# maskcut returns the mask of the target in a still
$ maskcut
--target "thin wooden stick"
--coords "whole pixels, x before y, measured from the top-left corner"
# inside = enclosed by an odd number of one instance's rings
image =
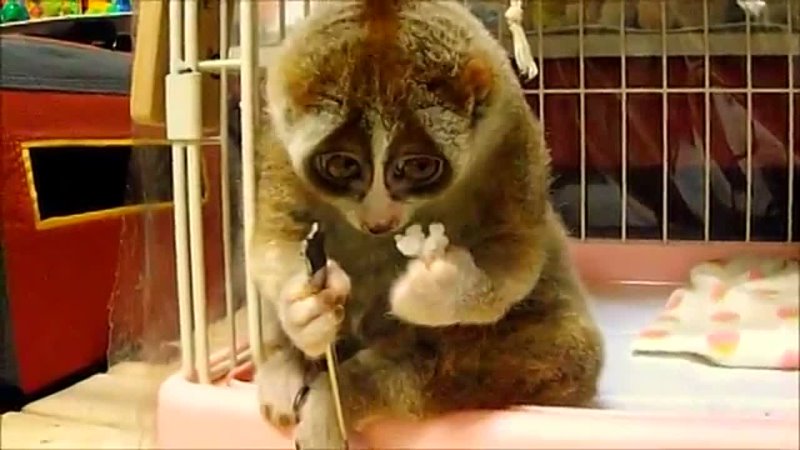
[[[312,227],[303,245],[303,251],[308,267],[308,272],[312,279],[312,283],[318,283],[320,289],[325,285],[327,258],[324,249],[324,235],[320,229],[319,224],[315,222]],[[335,350],[335,345],[331,344],[326,351],[326,360],[337,419],[343,441],[347,443],[347,428],[345,422],[341,403],[341,399],[338,380],[338,363]],[[317,274],[322,274],[319,278],[315,279]]]
[[[335,351],[334,345],[327,347],[326,356],[328,371],[334,403],[341,435],[343,440],[347,443],[347,430],[344,418],[338,381],[338,375],[337,368],[338,364]]]

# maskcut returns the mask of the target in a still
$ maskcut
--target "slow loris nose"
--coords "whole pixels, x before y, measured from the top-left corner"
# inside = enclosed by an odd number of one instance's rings
[[[393,202],[382,183],[375,183],[372,188],[363,201],[359,215],[362,229],[374,235],[380,235],[394,230],[399,224],[401,220],[401,212],[398,205]]]
[[[390,231],[394,229],[397,225],[397,221],[394,219],[388,219],[388,220],[372,223],[364,223],[362,226],[370,233],[375,235],[379,235]]]

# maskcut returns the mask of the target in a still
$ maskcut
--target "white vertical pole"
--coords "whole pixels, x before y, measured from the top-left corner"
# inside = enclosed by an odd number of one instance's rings
[[[797,24],[793,22],[797,10],[792,8],[800,8],[800,3],[796,2],[793,6],[791,1],[787,1],[787,43],[789,90],[788,107],[788,145],[787,152],[788,184],[787,203],[787,242],[793,242],[794,212],[794,201],[795,157],[795,124],[796,103],[795,98],[797,91],[795,73],[795,60],[796,39],[794,31]]]
[[[661,60],[661,78],[662,122],[661,126],[662,136],[662,241],[667,242],[669,239],[669,197],[668,191],[669,173],[669,108],[668,57],[667,32],[667,5],[665,1],[660,2]]]
[[[186,195],[186,171],[185,146],[181,144],[172,144],[172,174],[174,230],[177,285],[176,289],[178,300],[181,349],[181,372],[185,378],[190,379],[194,377],[194,350],[192,338],[192,306],[190,302],[191,292],[188,259],[189,252]],[[169,39],[170,73],[175,75],[181,70],[182,60],[182,4],[180,0],[169,0]]]
[[[711,115],[711,77],[710,40],[709,5],[707,1],[703,1],[703,7],[704,77],[704,177],[704,193],[703,234],[705,243],[711,240],[710,232],[711,220]]]
[[[231,243],[230,226],[231,222],[230,201],[230,176],[229,159],[230,155],[228,127],[229,123],[227,97],[228,93],[228,71],[227,67],[221,67],[220,75],[220,182],[222,217],[222,231],[226,314],[228,322],[229,333],[230,357],[229,362],[231,371],[235,368],[237,355],[236,329],[235,312],[233,301],[231,262]],[[219,6],[220,54],[220,59],[227,59],[229,51],[229,33],[228,0],[220,0]]]
[[[260,305],[254,286],[249,276],[252,257],[250,251],[250,244],[253,232],[255,199],[255,169],[254,165],[255,123],[256,117],[254,103],[254,88],[256,84],[256,60],[257,50],[254,25],[256,17],[254,7],[256,2],[252,0],[240,0],[240,25],[241,61],[240,84],[242,174],[243,194],[244,247],[246,274],[246,295],[250,348],[256,368],[263,360],[261,348]]]
[[[621,125],[620,129],[621,137],[621,196],[620,237],[623,242],[627,240],[628,228],[628,157],[628,117],[627,53],[627,44],[626,13],[627,5],[625,1],[621,1],[619,6],[620,10],[620,46],[621,54],[620,59],[621,73],[620,77],[621,93]]]
[[[585,19],[585,0],[579,0],[579,18],[578,22],[579,32],[579,101],[580,153],[580,240],[587,240],[588,205],[587,176],[587,147],[586,124],[586,89],[585,44],[586,39],[584,17]]]
[[[192,300],[195,326],[194,333],[196,352],[195,357],[199,382],[210,383],[207,320],[203,220],[202,207],[202,178],[201,167],[202,149],[196,140],[187,145],[188,201]],[[199,4],[197,0],[183,0],[184,12],[184,56],[186,69],[194,73],[198,71],[199,44],[198,21]],[[187,115],[200,122],[196,129],[202,130],[202,110],[198,111],[187,111]],[[201,108],[202,101],[193,101],[186,106]],[[199,141],[203,136],[192,136]]]
[[[752,36],[752,22],[751,15],[748,11],[745,15],[746,33],[746,43],[745,47],[746,53],[746,129],[746,182],[745,205],[745,242],[750,242],[752,237],[752,210],[753,188],[753,79]]]

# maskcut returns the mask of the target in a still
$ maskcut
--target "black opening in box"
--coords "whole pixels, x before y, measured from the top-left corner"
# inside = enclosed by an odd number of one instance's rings
[[[172,202],[171,150],[169,146],[158,146],[136,147],[129,145],[65,145],[60,146],[30,147],[29,151],[35,194],[40,220],[108,210],[128,206]],[[203,183],[203,194],[205,194],[205,183]]]

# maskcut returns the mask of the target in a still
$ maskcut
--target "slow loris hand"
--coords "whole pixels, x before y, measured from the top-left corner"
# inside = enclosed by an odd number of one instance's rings
[[[350,278],[335,261],[329,260],[326,267],[327,274],[325,284],[321,290],[313,288],[306,273],[300,273],[291,278],[282,289],[277,306],[278,315],[285,332],[297,348],[311,358],[320,358],[335,339],[345,314],[344,305],[351,292]]]
[[[446,326],[468,321],[473,309],[484,301],[488,301],[487,296],[491,295],[491,287],[488,278],[476,265],[471,254],[465,249],[450,245],[444,253],[424,259],[417,258],[410,261],[404,274],[392,286],[389,298],[392,313],[399,318],[414,324],[426,326]]]

